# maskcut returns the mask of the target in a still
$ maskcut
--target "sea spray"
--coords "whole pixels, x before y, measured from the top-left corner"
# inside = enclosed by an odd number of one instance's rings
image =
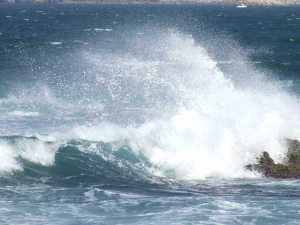
[[[1,163],[0,172],[4,172],[3,171],[7,172],[11,172],[14,170],[19,170],[23,167],[17,162],[16,157],[18,156],[11,146],[4,141],[1,141],[0,144],[0,153]]]
[[[125,44],[118,49],[100,46],[92,50],[86,50],[74,56],[76,62],[82,61],[80,66],[74,66],[78,71],[72,71],[58,82],[51,81],[51,72],[44,81],[47,87],[43,90],[33,89],[20,97],[13,98],[13,103],[24,98],[29,111],[12,109],[7,115],[12,116],[27,115],[27,121],[43,119],[45,127],[37,128],[37,137],[43,141],[55,141],[62,143],[75,139],[111,143],[113,152],[125,146],[144,161],[145,167],[156,175],[180,179],[202,179],[210,177],[218,177],[229,178],[254,176],[243,169],[246,164],[253,163],[262,151],[268,151],[276,163],[280,162],[286,150],[285,138],[295,139],[299,138],[299,122],[298,113],[300,108],[296,98],[284,91],[280,83],[269,80],[266,72],[252,65],[247,59],[247,54],[239,50],[235,60],[231,51],[226,72],[222,70],[217,61],[213,61],[214,56],[192,38],[174,30],[155,31],[151,33],[137,34],[125,38]],[[46,165],[53,164],[55,150],[48,159],[40,158],[31,154],[30,160]],[[229,41],[222,51],[231,50],[240,46],[231,46]],[[40,91],[44,94],[42,99],[36,98]],[[34,133],[25,127],[24,130]]]
[[[27,160],[44,166],[50,166],[54,164],[55,154],[58,149],[59,145],[60,144],[56,143],[44,142],[36,138],[31,137],[12,136],[8,137],[2,137],[0,140],[0,147],[1,161],[2,159],[0,170],[2,172],[6,172],[11,173],[17,170],[23,170],[23,166],[21,162],[21,159]]]
[[[265,149],[280,162],[285,150],[285,138],[297,139],[299,135],[298,129],[299,67],[299,7],[249,7],[242,11],[234,6],[177,5],[33,4],[2,4],[0,8],[0,69],[0,192],[1,200],[0,221],[4,224],[83,224],[92,223],[115,224],[253,224],[297,224],[299,220],[299,179],[261,178],[244,170],[244,165],[255,160]]]
[[[243,170],[245,164],[254,162],[256,158],[262,151],[266,150],[280,163],[286,150],[285,138],[299,138],[299,121],[297,113],[299,106],[296,98],[285,92],[278,82],[268,79],[266,72],[255,67],[248,62],[241,62],[238,57],[239,71],[231,70],[232,74],[224,74],[201,45],[195,43],[191,38],[172,31],[166,35],[158,35],[154,41],[138,43],[137,47],[133,47],[133,57],[127,51],[124,62],[117,60],[117,66],[112,61],[109,65],[114,67],[110,72],[108,89],[113,96],[112,101],[121,102],[126,102],[130,107],[157,110],[157,114],[148,119],[137,128],[126,127],[122,129],[123,138],[128,140],[134,152],[143,154],[152,164],[152,168],[157,174],[166,175],[166,171],[173,171],[176,178],[184,179],[214,177],[242,177],[250,175]],[[130,80],[130,89],[114,82],[120,78]],[[144,100],[141,105],[136,101],[137,97]],[[113,129],[116,133],[116,141],[120,138],[120,133]],[[100,59],[98,66],[103,66]],[[123,101],[124,96],[129,97]],[[243,59],[248,59],[244,54]],[[147,111],[143,114],[147,117]],[[97,140],[102,140],[100,136]]]

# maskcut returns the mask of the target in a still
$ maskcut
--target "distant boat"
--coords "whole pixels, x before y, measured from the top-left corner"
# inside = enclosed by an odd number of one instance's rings
[[[242,4],[237,6],[237,8],[246,8],[247,7],[243,2]]]

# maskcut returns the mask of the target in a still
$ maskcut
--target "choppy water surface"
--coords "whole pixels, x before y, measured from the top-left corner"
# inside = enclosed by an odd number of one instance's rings
[[[299,219],[299,181],[267,179],[246,171],[243,166],[255,162],[260,153],[266,150],[276,162],[282,162],[286,149],[286,139],[300,139],[299,99],[300,45],[300,7],[249,7],[242,9],[231,6],[178,6],[20,4],[0,4],[0,194],[1,198],[0,217],[1,223],[14,224],[184,224],[192,223],[213,224],[295,224]]]

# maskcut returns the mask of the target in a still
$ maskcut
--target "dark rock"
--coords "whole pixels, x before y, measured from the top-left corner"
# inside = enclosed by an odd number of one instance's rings
[[[300,159],[300,142],[296,140],[287,140],[288,147],[287,158],[287,163],[290,164],[295,163],[299,163]]]
[[[300,142],[296,140],[287,140],[288,149],[285,161],[285,164],[275,164],[273,159],[269,156],[268,152],[264,151],[258,162],[260,164],[250,164],[245,167],[246,169],[251,171],[255,171],[262,174],[262,175],[266,177],[279,178],[300,178]]]
[[[274,160],[269,156],[268,152],[264,151],[262,156],[259,161],[259,164],[263,164],[272,165],[274,164]]]

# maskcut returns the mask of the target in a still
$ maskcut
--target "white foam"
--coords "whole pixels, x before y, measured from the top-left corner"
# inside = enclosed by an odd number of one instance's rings
[[[123,145],[129,145],[136,155],[142,154],[153,166],[148,169],[159,176],[173,176],[180,179],[204,179],[210,177],[222,177],[226,178],[245,177],[251,177],[255,175],[244,170],[245,165],[256,162],[256,158],[264,151],[268,151],[271,157],[277,162],[281,162],[286,150],[285,138],[300,140],[300,106],[297,98],[284,91],[280,82],[268,79],[268,71],[262,71],[249,64],[246,56],[240,48],[229,41],[225,46],[213,41],[214,46],[207,47],[213,51],[229,54],[219,60],[213,60],[208,53],[200,44],[196,44],[192,38],[177,33],[173,31],[160,34],[151,31],[151,35],[146,33],[133,40],[128,38],[132,45],[124,54],[109,55],[109,57],[87,54],[88,65],[94,64],[98,75],[99,68],[105,68],[105,77],[100,73],[95,82],[99,82],[111,94],[112,104],[127,102],[132,105],[125,104],[124,108],[138,109],[143,108],[148,110],[139,110],[142,117],[145,113],[145,123],[136,125],[126,126],[104,122],[91,126],[84,125],[75,127],[67,132],[56,132],[43,136],[38,136],[41,140],[60,141],[79,139],[108,142],[113,145],[113,150],[117,150]],[[230,71],[221,72],[216,61],[230,61]],[[135,104],[135,95],[143,98],[143,107]],[[119,77],[127,81],[126,86],[120,86]],[[157,112],[156,116],[147,117],[147,111]],[[52,154],[45,158],[51,159]],[[35,161],[43,162],[42,158]]]
[[[61,42],[52,42],[49,44],[56,45],[61,45],[63,43]]]
[[[95,197],[94,192],[95,192],[93,188],[92,190],[89,191],[84,193],[85,197],[89,198],[88,199],[88,201],[94,201],[99,200],[97,199],[99,198]]]
[[[34,117],[39,115],[39,113],[37,112],[32,112],[16,111],[12,111],[14,112],[10,112],[9,115],[15,116],[26,117]]]
[[[88,43],[78,40],[75,40],[72,42],[77,43],[81,43],[85,45],[88,45]]]
[[[281,162],[286,150],[285,138],[300,139],[300,122],[299,118],[300,106],[296,97],[286,93],[279,82],[270,81],[266,75],[267,71],[260,70],[249,64],[246,55],[239,47],[229,42],[220,51],[219,46],[215,46],[217,52],[229,52],[228,61],[232,62],[232,68],[229,74],[225,74],[218,68],[217,64],[201,46],[195,44],[192,38],[172,33],[156,36],[155,42],[149,42],[149,38],[144,42],[135,42],[140,48],[141,59],[137,58],[123,57],[122,60],[114,59],[114,63],[118,65],[118,73],[112,74],[115,76],[135,78],[141,83],[134,90],[145,86],[148,98],[161,90],[157,89],[146,89],[146,84],[151,85],[155,82],[164,84],[165,93],[172,92],[174,102],[172,106],[177,108],[176,114],[172,108],[164,107],[169,103],[157,97],[153,99],[153,103],[162,110],[161,119],[150,120],[138,128],[129,127],[122,128],[115,125],[107,124],[91,127],[77,127],[69,135],[89,140],[95,140],[109,142],[126,140],[136,154],[142,153],[153,165],[153,172],[162,175],[166,175],[165,171],[173,171],[176,177],[182,179],[201,179],[209,177],[246,177],[254,176],[243,169],[245,165],[256,162],[256,157],[260,155],[262,151],[267,151],[276,162]],[[148,55],[151,60],[141,61],[143,56]],[[102,65],[100,61],[93,61],[97,64]],[[165,112],[167,116],[170,110],[169,116],[164,117]],[[145,95],[141,90],[140,95]],[[131,65],[130,70],[127,65]]]
[[[8,172],[12,172],[14,170],[21,170],[22,168],[22,166],[17,162],[16,158],[18,155],[10,145],[4,141],[0,141],[0,172],[4,171]]]
[[[94,28],[94,31],[105,31],[109,32],[113,30],[112,29],[108,29],[98,28]],[[88,31],[91,29],[86,29],[83,31]]]
[[[20,138],[14,144],[15,151],[21,156],[33,162],[38,163],[42,165],[47,166],[53,165],[55,157],[55,152],[56,152],[58,148],[58,144],[50,145],[45,144],[45,142],[39,140]]]
[[[129,127],[125,128],[110,124],[102,124],[93,127],[83,126],[77,127],[65,134],[51,134],[52,140],[74,139],[79,138],[94,141],[114,142],[113,150],[118,150],[123,144],[127,143],[137,155],[141,153],[153,164],[152,172],[160,176],[166,176],[165,171],[173,170],[176,178],[185,179],[204,179],[208,177],[224,177],[228,178],[241,177],[253,177],[254,175],[244,171],[243,167],[249,163],[254,163],[256,158],[262,151],[267,150],[274,159],[279,163],[286,149],[284,137],[297,137],[299,130],[299,122],[293,124],[293,118],[289,119],[288,114],[282,116],[276,112],[268,112],[260,109],[258,106],[267,107],[256,103],[262,98],[262,101],[269,101],[275,103],[270,99],[264,99],[262,95],[250,101],[246,101],[243,95],[240,100],[226,106],[227,115],[222,113],[223,109],[206,109],[205,115],[193,109],[189,110],[183,109],[169,120],[155,121],[147,123],[138,128]],[[252,112],[246,112],[254,107]],[[231,102],[231,97],[227,96]]]
[[[20,156],[31,161],[42,165],[47,166],[53,165],[55,157],[55,153],[58,149],[58,144],[47,144],[44,142],[37,139],[19,138],[12,143],[7,141],[1,140],[0,143],[0,171],[11,172],[15,170],[22,170],[22,166],[18,160]]]

